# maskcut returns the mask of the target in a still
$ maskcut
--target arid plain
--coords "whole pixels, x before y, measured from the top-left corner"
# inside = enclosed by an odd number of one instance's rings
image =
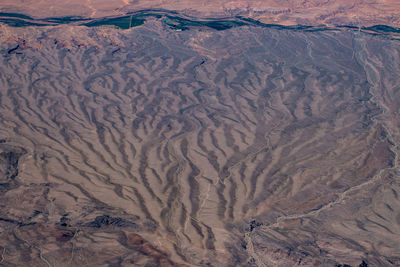
[[[314,31],[245,26],[219,31],[204,28],[178,31],[167,26],[163,19],[151,18],[142,25],[126,30],[101,27],[69,26],[16,28],[0,25],[0,265],[9,266],[360,266],[400,266],[400,184],[399,173],[400,115],[400,42],[389,37],[370,34],[351,29]]]
[[[206,0],[201,1],[197,0],[82,0],[2,0],[0,4],[0,12],[22,13],[37,18],[72,16],[78,16],[94,18],[121,15],[133,11],[151,9],[161,9],[172,10],[198,17],[226,17],[240,15],[253,18],[265,23],[270,23],[284,25],[322,25],[344,25],[363,26],[384,25],[400,27],[400,2],[396,0],[308,0],[220,0],[216,1]]]

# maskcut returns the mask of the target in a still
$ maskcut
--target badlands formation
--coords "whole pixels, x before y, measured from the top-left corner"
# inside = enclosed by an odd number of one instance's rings
[[[375,266],[400,266],[400,181],[399,174],[400,116],[400,44],[397,38],[399,17],[397,1],[306,1],[218,1],[117,1],[3,1],[1,2],[0,49],[0,265],[9,266]],[[148,15],[133,28],[132,17],[126,30],[118,27],[122,22],[109,19],[146,9],[160,13]],[[53,17],[72,16],[80,16],[70,23],[44,26],[22,25]],[[95,21],[116,26],[80,25],[84,18]]]

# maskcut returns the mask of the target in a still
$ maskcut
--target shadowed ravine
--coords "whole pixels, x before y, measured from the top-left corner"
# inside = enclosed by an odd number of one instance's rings
[[[0,250],[0,263],[6,266],[270,266],[364,266],[400,266],[400,191],[398,163],[399,158],[400,48],[398,41],[351,30],[307,31],[244,26],[220,31],[174,31],[155,19],[128,30],[88,28],[79,36],[67,27],[35,29],[10,43],[1,45],[0,82]],[[66,45],[64,31],[73,36]]]

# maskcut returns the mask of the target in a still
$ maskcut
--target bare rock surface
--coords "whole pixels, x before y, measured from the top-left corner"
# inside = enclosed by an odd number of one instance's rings
[[[400,46],[397,40],[350,30],[315,31],[281,30],[245,26],[222,31],[173,31],[157,21],[148,21],[145,25],[127,30],[79,27],[1,28],[0,67],[0,264],[7,266],[349,266],[400,266],[400,189],[399,168]]]

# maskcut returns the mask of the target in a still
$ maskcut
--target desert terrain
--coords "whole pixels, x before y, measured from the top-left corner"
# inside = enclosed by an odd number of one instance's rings
[[[259,1],[214,2],[168,1],[91,1],[81,3],[81,8],[72,10],[75,1],[6,1],[1,2],[0,52],[0,266],[333,266],[400,266],[400,177],[399,162],[400,128],[400,43],[396,36],[399,22],[396,1],[356,2],[341,15],[319,16],[349,3],[338,1]],[[132,18],[132,12],[148,8],[169,9]],[[278,7],[290,13],[269,13],[265,11]]]
[[[96,0],[71,0],[67,1],[61,0],[2,0],[0,4],[0,12],[7,13],[20,13],[37,18],[76,16],[88,18],[96,18],[120,15],[137,10],[158,9],[172,10],[198,17],[223,17],[241,15],[258,20],[264,23],[286,25],[342,25],[363,26],[386,25],[394,27],[400,27],[400,2],[396,0],[371,0],[367,1],[357,0],[252,0],[220,0],[216,1],[180,0]]]

